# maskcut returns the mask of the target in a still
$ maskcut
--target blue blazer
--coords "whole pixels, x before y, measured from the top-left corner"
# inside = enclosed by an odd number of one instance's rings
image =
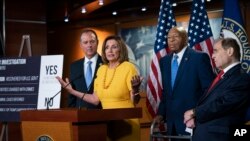
[[[207,94],[202,97],[198,103],[196,109],[195,107],[196,113],[196,127],[194,130],[193,141],[229,141],[229,136],[230,138],[229,131],[230,127],[236,125],[241,125],[245,123],[245,117],[246,111],[248,107],[250,91],[250,76],[243,71],[240,64],[235,66],[225,73],[223,77]]]
[[[84,71],[84,60],[85,58],[80,59],[72,63],[70,67],[70,78],[71,82],[73,80],[72,84],[72,88],[78,91],[91,94],[93,93],[93,90],[94,80],[96,78],[96,74],[98,69],[101,65],[102,64],[102,60],[100,55],[98,55],[97,63],[96,64],[96,68],[94,72],[94,78],[93,77],[92,82],[90,85],[89,91],[86,85]],[[96,106],[85,101],[81,100],[73,95],[69,94],[68,99],[68,106],[70,107],[74,107],[78,108],[83,107],[90,109],[93,109],[100,108],[100,105]]]
[[[209,56],[205,53],[196,51],[190,48],[187,48],[184,53],[181,61],[179,66],[175,82],[173,89],[172,90],[171,83],[171,62],[173,54],[168,55],[160,60],[160,66],[162,77],[162,82],[163,88],[162,99],[159,106],[158,114],[164,116],[167,122],[167,126],[168,134],[172,134],[173,127],[175,128],[178,134],[186,135],[189,133],[185,132],[186,127],[184,123],[183,124],[184,118],[184,112],[195,107],[198,101],[206,89],[207,89],[214,78],[214,74],[210,62]]]

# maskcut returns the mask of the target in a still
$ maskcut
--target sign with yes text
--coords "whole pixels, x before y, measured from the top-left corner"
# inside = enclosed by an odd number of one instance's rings
[[[48,55],[46,56],[32,57],[4,58],[0,58],[0,121],[19,121],[19,111],[24,110],[45,109],[48,107],[52,109],[60,108],[60,100],[61,96],[58,95],[50,101],[48,100],[61,90],[61,86],[55,77],[58,76],[62,77],[63,63],[63,55]]]

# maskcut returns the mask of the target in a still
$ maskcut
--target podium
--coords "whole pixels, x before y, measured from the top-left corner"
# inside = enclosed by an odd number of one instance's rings
[[[80,109],[68,109],[46,110],[29,110],[20,112],[21,121],[22,135],[23,141],[36,141],[40,140],[63,141],[61,140],[70,141],[105,141],[107,138],[107,124],[111,121],[117,121],[125,119],[138,118],[142,117],[142,108],[121,108],[119,109],[94,109],[88,110],[84,109],[78,110]]]

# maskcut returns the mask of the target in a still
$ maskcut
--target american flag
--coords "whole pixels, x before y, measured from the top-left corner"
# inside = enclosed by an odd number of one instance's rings
[[[167,36],[168,32],[172,27],[176,26],[176,23],[172,9],[172,6],[170,0],[162,0],[161,3],[159,15],[158,22],[156,37],[156,38],[154,46],[154,54],[151,63],[147,85],[147,97],[146,104],[149,112],[152,116],[153,117],[156,115],[160,101],[161,101],[162,89],[162,82],[160,69],[159,65],[159,61],[162,57],[166,56],[168,52],[167,45]]]
[[[205,7],[205,3],[204,0],[193,0],[192,11],[188,30],[189,46],[190,47],[194,48],[196,50],[202,51],[208,53],[209,56],[211,61],[212,66],[214,67],[215,65],[211,58],[213,52],[213,48],[214,40],[211,28],[209,22],[207,14]]]

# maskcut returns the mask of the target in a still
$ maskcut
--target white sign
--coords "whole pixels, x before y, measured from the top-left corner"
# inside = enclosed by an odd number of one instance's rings
[[[61,92],[61,86],[60,84],[55,77],[58,76],[62,77],[63,65],[63,55],[52,55],[50,56],[43,56],[41,57],[40,76],[39,85],[38,98],[37,109],[55,109],[60,108]]]

